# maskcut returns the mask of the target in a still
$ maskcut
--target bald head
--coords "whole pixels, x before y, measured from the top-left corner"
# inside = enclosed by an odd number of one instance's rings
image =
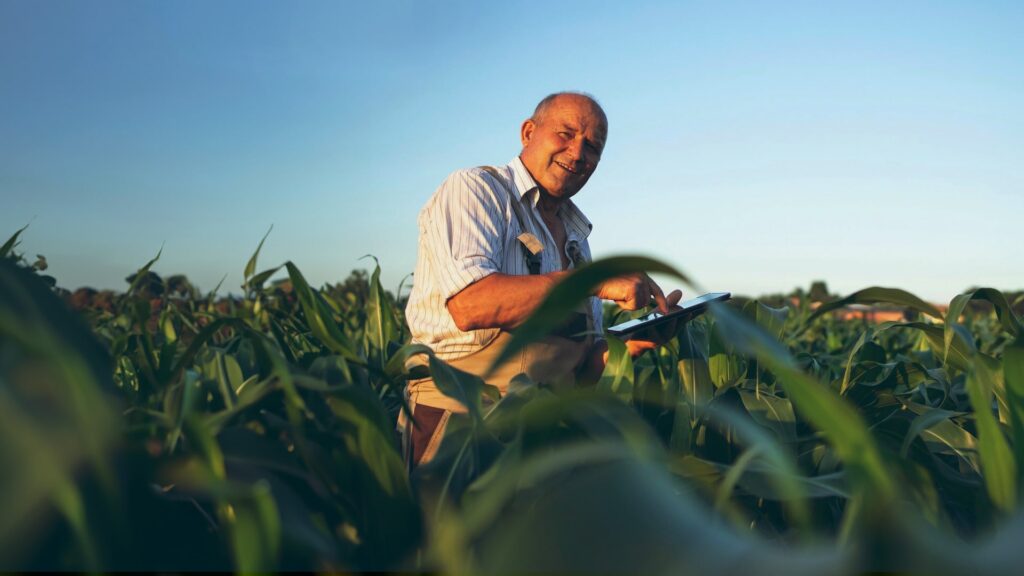
[[[540,101],[535,108],[530,120],[538,124],[542,123],[549,111],[553,108],[555,104],[561,101],[571,100],[587,106],[600,118],[603,125],[603,133],[607,136],[608,123],[607,116],[595,98],[591,95],[584,92],[565,91],[550,94]]]

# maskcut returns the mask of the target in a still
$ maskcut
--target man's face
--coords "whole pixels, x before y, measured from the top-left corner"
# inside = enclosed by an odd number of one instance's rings
[[[596,168],[604,147],[607,128],[603,115],[592,102],[582,97],[564,95],[551,102],[546,112],[536,122],[532,119],[525,121],[521,130],[522,150],[520,157],[524,165],[537,182],[550,196],[560,199],[568,199],[582,188]]]

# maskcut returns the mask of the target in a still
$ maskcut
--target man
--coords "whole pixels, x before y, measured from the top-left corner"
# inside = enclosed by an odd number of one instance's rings
[[[521,127],[522,152],[506,166],[459,170],[449,176],[418,215],[420,234],[414,285],[406,312],[414,342],[429,345],[438,357],[467,372],[482,375],[509,340],[509,332],[526,320],[556,283],[578,265],[592,259],[587,238],[593,226],[571,200],[587,182],[599,163],[609,128],[604,110],[587,94],[563,92],[545,97]],[[592,382],[598,378],[608,357],[606,341],[592,336],[601,332],[601,299],[611,300],[627,311],[646,307],[653,298],[664,312],[679,301],[682,292],[675,291],[667,297],[647,275],[637,274],[606,281],[561,331],[527,347],[521,355],[503,365],[486,380],[504,394],[512,377],[524,371],[533,381],[565,385],[575,381]],[[407,389],[416,424],[404,427],[407,455],[413,465],[427,462],[436,451],[450,414],[466,411],[464,406],[440,393],[430,379],[411,380]],[[631,340],[625,344],[633,356],[658,346],[659,342]]]

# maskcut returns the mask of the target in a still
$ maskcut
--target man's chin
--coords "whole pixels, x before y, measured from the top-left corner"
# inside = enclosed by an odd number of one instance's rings
[[[546,183],[542,183],[538,182],[547,194],[552,197],[566,199],[572,197],[582,188],[586,181],[581,182],[573,181],[576,179],[553,179]]]

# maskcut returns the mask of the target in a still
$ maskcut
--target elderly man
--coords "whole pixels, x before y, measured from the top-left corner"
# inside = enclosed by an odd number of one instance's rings
[[[571,199],[585,185],[599,163],[609,128],[605,113],[591,96],[579,93],[555,93],[543,99],[521,127],[522,152],[507,165],[459,170],[448,176],[419,214],[419,242],[415,281],[406,312],[414,342],[428,344],[438,357],[467,372],[483,375],[509,340],[509,332],[529,317],[554,284],[579,265],[592,259],[588,239],[592,225]],[[512,377],[523,372],[533,380],[555,386],[597,380],[607,359],[607,344],[601,337],[601,299],[614,301],[627,311],[645,307],[654,299],[663,311],[677,303],[682,293],[675,291],[667,297],[647,275],[639,274],[606,281],[561,330],[527,347],[521,354],[501,367],[486,379],[504,394]],[[407,390],[416,426],[404,426],[407,455],[413,465],[427,462],[436,452],[450,414],[466,411],[464,406],[439,392],[430,379],[411,380]],[[635,356],[660,344],[652,341],[629,340],[626,347]]]

